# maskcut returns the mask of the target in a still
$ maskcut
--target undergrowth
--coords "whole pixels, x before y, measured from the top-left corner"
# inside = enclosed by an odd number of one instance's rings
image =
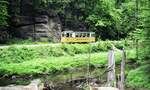
[[[92,52],[92,53],[96,52],[100,52],[107,51],[109,50],[109,46],[110,47],[113,45],[117,48],[125,46],[123,47],[129,47],[125,42],[117,41],[111,42],[113,41],[100,41],[102,42],[98,42],[94,44],[64,44],[48,45],[44,46],[40,45],[35,47],[33,46],[29,47],[23,46],[11,46],[7,48],[0,48],[0,62],[9,63],[19,63],[23,61],[27,61],[37,58],[46,57],[55,56],[53,57],[58,57],[66,55],[69,55],[74,56],[76,54],[82,54]]]
[[[97,64],[105,66],[107,65],[107,57],[109,48],[113,45],[117,48],[125,47],[127,51],[127,58],[132,60],[136,57],[135,50],[129,50],[129,48],[132,48],[132,44],[128,43],[129,42],[115,41],[102,41],[92,44],[62,44],[46,45],[33,46],[29,47],[23,46],[11,46],[7,48],[0,48],[0,76],[7,75],[5,76],[18,75],[29,75],[44,74],[48,74],[57,72],[61,72],[65,70],[67,70],[71,68],[83,67],[87,66],[87,65],[89,58],[89,52],[91,52],[91,57],[90,59],[91,63],[89,63],[93,66],[96,66]],[[149,87],[148,81],[146,81],[148,77],[140,76],[142,75],[146,75],[143,71],[137,72],[142,69],[136,69],[138,70],[129,71],[129,73],[127,77],[127,83],[132,86],[140,86]],[[119,51],[117,51],[115,55],[116,55],[116,64],[120,64],[121,56]],[[137,83],[139,79],[139,84],[134,84],[136,81]],[[138,75],[135,74],[139,74],[139,77]]]
[[[150,90],[150,81],[149,77],[150,79],[149,72],[150,71],[149,67],[150,69],[149,65],[143,65],[145,66],[141,66],[134,70],[132,70],[128,73],[127,80],[126,79],[127,86],[135,88],[149,88]]]
[[[58,71],[60,72],[61,71],[71,68],[82,67],[87,66],[88,61],[89,59],[88,54],[78,54],[80,55],[70,56],[70,55],[58,57],[52,57],[38,58],[27,61],[23,61],[20,63],[1,63],[0,65],[0,69],[1,75],[7,74],[8,75],[27,75],[31,74],[33,75],[35,74],[54,73]],[[93,66],[98,64],[101,65],[106,65],[107,63],[107,52],[98,52],[100,53],[95,53],[91,54],[91,59],[90,57],[91,65],[93,65]],[[116,52],[116,63],[120,64],[121,57],[120,52]],[[131,53],[130,54],[128,57],[129,58],[134,58],[135,55],[134,51],[130,50],[132,51],[127,51]]]

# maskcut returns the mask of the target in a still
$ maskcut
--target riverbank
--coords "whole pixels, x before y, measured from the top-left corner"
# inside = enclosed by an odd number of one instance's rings
[[[72,56],[68,55],[63,56],[59,57],[45,57],[33,59],[28,61],[24,61],[19,63],[1,63],[0,67],[0,71],[5,75],[5,74],[10,75],[15,75],[13,74],[19,75],[42,74],[53,73],[58,71],[62,71],[66,69],[71,68],[82,67],[87,65],[89,59],[90,59],[91,66],[92,65],[98,65],[96,64],[102,65],[106,65],[107,63],[107,52],[100,52],[98,53],[93,53],[89,56],[89,54],[80,54]],[[135,56],[135,52],[132,50],[130,50],[126,52],[129,53],[130,53],[128,57],[129,58],[134,58]],[[121,59],[121,53],[117,52],[116,53],[116,61],[118,64]]]
[[[122,43],[118,42],[100,42],[102,43],[88,44],[71,44],[45,45],[35,45],[14,46],[0,48],[0,62],[1,60],[0,67],[0,77],[1,75],[0,81],[3,81],[7,79],[9,81],[5,83],[8,84],[8,82],[12,82],[19,84],[28,84],[28,80],[32,80],[34,78],[38,76],[42,77],[54,75],[58,75],[65,72],[65,73],[69,73],[73,70],[79,68],[87,68],[88,61],[90,60],[90,67],[93,68],[101,67],[99,69],[103,70],[102,71],[106,69],[107,65],[107,57],[109,49],[110,48],[112,44],[116,47],[115,56],[116,60],[117,72],[119,72],[121,57],[121,53],[118,49],[123,46],[126,47],[127,59],[126,64],[126,73],[127,79],[126,81],[127,85],[133,87],[139,85],[141,88],[144,84],[144,88],[145,87],[149,86],[149,84],[145,84],[149,82],[150,81],[147,81],[148,76],[139,76],[142,75],[147,75],[142,73],[140,74],[136,74],[142,69],[137,69],[139,61],[135,59],[136,57],[136,50],[127,44]],[[134,79],[135,75],[138,79],[140,77],[141,82],[140,84],[136,84],[134,83],[138,81],[135,77]],[[77,70],[73,72],[77,73]],[[143,77],[145,77],[143,82]],[[15,80],[18,79],[17,81],[12,81]],[[96,74],[99,75],[99,73]]]

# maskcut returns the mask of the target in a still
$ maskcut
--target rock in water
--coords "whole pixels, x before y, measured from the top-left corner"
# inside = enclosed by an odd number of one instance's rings
[[[43,90],[43,87],[40,80],[38,79],[36,80],[34,80],[31,82],[32,83],[26,86],[12,86],[0,87],[0,90]]]

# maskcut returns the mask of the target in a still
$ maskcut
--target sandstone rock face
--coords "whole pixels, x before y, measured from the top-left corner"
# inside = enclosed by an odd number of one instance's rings
[[[19,19],[17,23],[16,24],[15,30],[19,33],[19,36],[17,37],[20,37],[24,39],[29,38],[34,38],[36,40],[43,41],[43,37],[44,39],[44,41],[49,41],[58,42],[60,41],[61,31],[61,23],[58,17],[56,17],[52,18],[47,15],[41,15],[34,18],[28,17],[21,17],[17,18]]]
[[[45,15],[42,15],[38,17],[35,17],[35,23],[48,23],[49,21],[49,17]]]
[[[53,12],[49,11],[44,11],[46,10],[42,11],[38,10],[34,11],[33,2],[33,0],[21,0],[20,5],[21,9],[20,7],[20,15],[18,16],[13,16],[11,20],[11,21],[13,28],[13,32],[15,31],[17,34],[14,36],[25,39],[29,38],[33,38],[34,40],[41,41],[49,41],[58,42],[60,41],[61,31],[62,29],[60,20],[58,16]],[[12,9],[14,5],[15,7],[15,2],[12,6],[11,4],[12,8],[11,6]],[[13,10],[12,13],[14,12]]]
[[[33,10],[34,12],[33,7],[33,0],[21,0],[20,4],[22,5],[20,5],[21,7],[20,6],[21,10],[20,11],[22,16],[32,16],[33,14]]]

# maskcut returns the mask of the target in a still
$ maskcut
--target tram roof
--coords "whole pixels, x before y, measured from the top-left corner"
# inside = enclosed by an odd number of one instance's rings
[[[94,33],[96,32],[85,31],[87,32],[83,31],[63,31],[61,32],[71,33],[75,32],[76,33]]]

